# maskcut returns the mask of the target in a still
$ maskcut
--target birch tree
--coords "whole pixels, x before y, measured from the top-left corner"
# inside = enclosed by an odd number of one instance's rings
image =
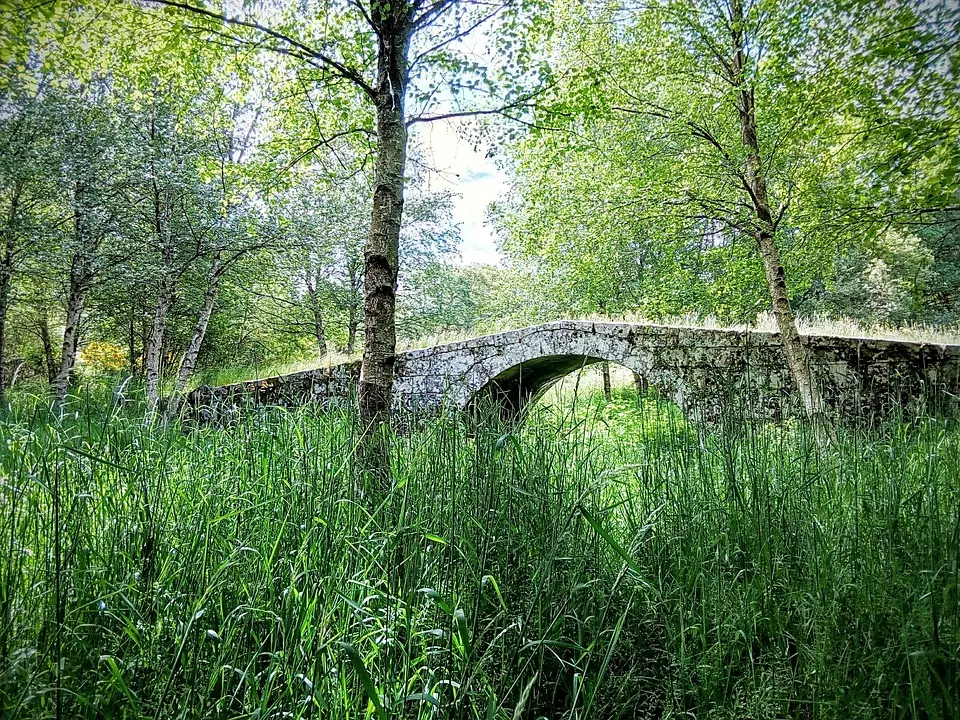
[[[190,217],[197,206],[186,195],[195,189],[192,175],[199,160],[194,137],[189,137],[177,127],[186,119],[178,116],[156,94],[142,120],[141,134],[147,149],[145,218],[147,243],[154,256],[155,297],[149,333],[144,344],[144,379],[149,412],[153,412],[159,402],[162,360],[167,321],[179,284],[183,277],[205,253],[201,230],[192,234],[186,230],[193,224],[203,224],[203,217]]]
[[[25,252],[24,227],[29,211],[28,204],[27,187],[34,175],[32,146],[37,134],[24,127],[27,123],[27,108],[22,105],[18,108],[8,107],[14,114],[0,120],[0,195],[4,206],[0,212],[0,404],[4,401],[6,385],[6,332],[8,312],[11,300],[11,292],[15,273],[18,269],[20,256]]]
[[[85,309],[89,293],[106,272],[118,272],[118,268],[136,252],[135,246],[127,241],[129,235],[123,231],[129,222],[128,210],[134,198],[130,169],[139,165],[132,155],[132,144],[114,117],[108,85],[102,83],[92,83],[84,88],[84,92],[67,103],[62,116],[63,125],[57,135],[62,163],[62,186],[67,192],[67,204],[70,221],[62,249],[62,256],[67,265],[64,278],[65,318],[58,369],[51,387],[56,405],[63,406],[76,361]]]
[[[218,181],[209,185],[204,208],[194,215],[190,231],[194,247],[199,248],[193,257],[205,259],[207,264],[202,283],[202,298],[188,344],[180,360],[174,388],[167,402],[167,416],[173,418],[179,413],[184,394],[193,376],[224,278],[237,263],[251,254],[279,244],[278,232],[258,208],[259,197],[258,186],[266,180],[261,173],[265,171],[269,177],[272,168],[248,164],[247,153],[252,150],[251,137],[253,131],[250,123],[256,123],[257,113],[244,125],[239,118],[247,114],[239,107],[234,107],[220,135],[220,155],[216,160]]]
[[[211,34],[238,42],[255,40],[315,70],[314,82],[352,86],[370,109],[368,129],[375,138],[374,184],[368,236],[364,253],[364,319],[365,335],[359,397],[362,422],[367,426],[388,423],[396,348],[396,295],[409,127],[416,123],[477,112],[510,114],[525,112],[530,96],[519,92],[499,94],[484,69],[469,59],[460,42],[474,31],[497,20],[502,31],[492,42],[518,45],[524,28],[523,14],[531,5],[508,0],[494,4],[441,0],[429,3],[418,0],[356,2],[336,8],[283,8],[270,13],[270,20],[261,20],[251,11],[237,15],[176,0],[151,0],[154,4],[185,11],[190,22]],[[470,110],[435,111],[438,101],[450,98],[452,85],[476,90]],[[531,54],[514,53],[502,64],[520,72],[531,69]]]
[[[551,53],[562,81],[541,105],[537,123],[562,131],[533,133],[520,147],[516,160],[526,204],[517,212],[549,231],[517,241],[532,255],[547,256],[558,251],[540,244],[539,237],[576,248],[575,261],[588,273],[622,254],[636,258],[634,267],[653,277],[654,284],[643,294],[701,302],[689,288],[705,287],[746,314],[764,289],[764,305],[773,311],[791,374],[808,417],[820,419],[824,408],[804,343],[797,330],[793,300],[815,277],[827,275],[841,246],[876,231],[875,221],[859,214],[855,224],[843,216],[859,203],[862,181],[875,171],[855,159],[872,141],[860,114],[883,94],[883,68],[891,68],[890,51],[908,61],[919,49],[937,47],[945,29],[925,16],[931,6],[896,7],[857,2],[843,4],[742,1],[696,3],[660,0],[640,5],[619,2],[588,5],[560,2],[555,7],[564,31]],[[883,39],[892,33],[907,42],[899,50]]]

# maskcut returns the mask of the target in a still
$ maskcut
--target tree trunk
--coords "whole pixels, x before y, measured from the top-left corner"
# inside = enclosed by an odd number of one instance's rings
[[[406,3],[377,3],[377,12],[386,14],[373,20],[379,28],[378,66],[375,103],[377,143],[373,204],[370,229],[364,253],[364,312],[365,334],[359,393],[361,422],[365,428],[388,424],[396,352],[395,297],[398,267],[399,241],[402,218],[407,136],[404,113],[409,39],[409,9]],[[387,462],[389,458],[385,455],[374,462]]]
[[[135,335],[135,306],[131,304],[128,328],[128,350],[129,372],[132,379],[136,374]]]
[[[153,414],[159,401],[159,391],[162,351],[167,317],[172,300],[174,287],[173,266],[174,251],[171,222],[173,202],[172,193],[160,187],[156,179],[157,175],[154,164],[153,194],[154,208],[154,234],[160,250],[163,268],[163,274],[154,311],[153,323],[144,350],[144,371],[149,413]],[[156,123],[151,119],[151,138],[156,140]]]
[[[168,403],[167,410],[167,417],[172,418],[178,414],[182,403],[183,393],[192,377],[209,322],[214,309],[220,281],[226,269],[219,253],[214,256],[208,276],[207,289],[204,296],[204,302],[197,320],[190,342],[182,360],[179,369],[176,388]]]
[[[4,253],[0,258],[0,405],[4,402],[6,389],[5,378],[6,348],[6,323],[8,310],[10,287],[13,273],[10,241],[9,237],[5,243]]]
[[[603,393],[606,402],[610,402],[612,398],[612,392],[610,368],[610,363],[604,360],[601,364],[601,370],[603,385]]]
[[[345,352],[349,355],[353,354],[355,350],[356,340],[358,329],[358,322],[354,311],[352,309],[348,321],[348,337]]]
[[[745,79],[746,45],[742,0],[733,0],[731,6],[731,24],[734,55],[730,75],[731,84],[737,89],[738,97],[737,107],[740,123],[742,141],[747,153],[744,181],[751,198],[757,221],[757,227],[754,234],[763,263],[768,290],[781,340],[791,375],[800,394],[807,418],[820,422],[824,413],[824,405],[812,371],[808,350],[800,338],[794,313],[790,304],[784,271],[775,239],[777,226],[768,198],[765,175],[762,167],[757,128],[754,90]]]
[[[0,248],[0,404],[4,402],[6,388],[5,381],[6,347],[6,327],[10,298],[10,294],[14,271],[14,258],[16,231],[14,226],[18,218],[22,187],[22,183],[15,181],[11,197],[6,232],[4,233],[3,244]]]
[[[80,324],[84,307],[86,292],[82,279],[83,273],[82,269],[83,261],[78,254],[74,256],[72,265],[67,303],[66,318],[59,369],[52,386],[57,407],[61,407],[65,401],[71,377],[76,362],[76,350],[78,345]]]
[[[167,317],[173,301],[175,287],[178,276],[174,271],[174,262],[175,250],[172,224],[175,195],[171,189],[158,180],[155,158],[151,163],[153,196],[153,231],[162,264],[162,276],[153,315],[153,322],[144,347],[144,372],[149,414],[153,414],[159,401],[163,346]],[[152,144],[157,147],[159,134],[155,113],[150,120],[150,135]]]
[[[404,175],[408,137],[405,116],[405,97],[408,80],[408,55],[410,38],[413,31],[412,16],[417,3],[401,2],[371,4],[371,18],[378,40],[376,82],[372,90],[376,123],[377,155],[374,173],[373,201],[369,234],[364,250],[364,339],[359,388],[359,419],[363,435],[358,448],[360,464],[377,484],[373,491],[382,497],[389,491],[390,448],[389,429],[396,348],[395,304],[399,257],[399,242],[404,199]]]
[[[48,313],[45,306],[40,310],[40,315],[37,321],[37,327],[42,346],[46,372],[48,383],[52,386],[55,381],[57,373],[57,368],[55,364],[52,341],[50,336],[49,329]]]
[[[51,384],[56,405],[59,409],[65,401],[75,364],[81,320],[87,293],[94,275],[91,265],[92,256],[97,252],[100,237],[95,237],[88,226],[86,186],[79,180],[74,185],[74,241],[76,245],[70,267],[65,326],[58,373]]]
[[[648,382],[641,374],[634,372],[633,377],[636,390],[639,399],[642,399],[647,392],[648,392],[649,386]]]
[[[761,232],[758,236],[758,243],[763,260],[765,275],[773,307],[774,314],[791,375],[800,393],[806,415],[810,420],[819,421],[823,418],[824,410],[823,401],[812,371],[808,349],[801,341],[792,309],[789,302],[784,270],[773,237]]]
[[[159,392],[164,336],[167,317],[172,300],[172,284],[167,275],[163,280],[154,313],[153,323],[144,348],[144,374],[149,413],[154,412],[159,401]]]

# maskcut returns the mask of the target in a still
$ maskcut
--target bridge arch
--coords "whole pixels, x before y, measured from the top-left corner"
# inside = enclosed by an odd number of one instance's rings
[[[571,354],[542,355],[541,356],[517,363],[491,377],[471,394],[464,408],[470,414],[492,406],[498,408],[501,418],[505,420],[515,420],[523,417],[529,408],[533,405],[552,387],[568,375],[605,361],[626,368],[666,395],[674,398],[676,387],[667,379],[659,376],[651,381],[649,364],[642,362],[642,358],[630,357],[626,358],[606,356]]]
[[[425,391],[440,402],[453,403],[461,410],[469,411],[487,403],[497,404],[504,419],[516,418],[556,382],[572,372],[603,361],[623,366],[635,373],[683,408],[687,402],[682,368],[675,363],[663,363],[662,352],[677,348],[676,329],[656,328],[649,334],[636,326],[608,323],[574,322],[559,322],[472,340],[451,347],[449,352],[438,349],[408,353],[394,389],[398,398],[418,396],[422,399]]]

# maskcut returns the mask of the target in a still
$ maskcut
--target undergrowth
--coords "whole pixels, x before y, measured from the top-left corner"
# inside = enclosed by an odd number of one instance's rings
[[[20,402],[0,420],[0,712],[8,718],[357,718],[364,717],[563,718],[947,718],[960,716],[958,565],[960,558],[960,434],[950,423],[901,417],[874,431],[843,430],[825,447],[798,424],[747,428],[732,421],[709,432],[692,429],[671,405],[620,390],[608,404],[594,393],[571,409],[543,408],[515,431],[489,423],[467,429],[458,418],[441,418],[393,438],[392,489],[385,498],[355,465],[356,425],[351,414],[272,410],[249,415],[227,428],[149,425],[138,410],[110,394],[77,400],[63,417],[53,418],[42,403]]]

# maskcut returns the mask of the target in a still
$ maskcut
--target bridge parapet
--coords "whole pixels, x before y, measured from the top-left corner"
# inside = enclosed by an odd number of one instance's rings
[[[314,402],[326,408],[345,407],[351,403],[359,381],[360,361],[352,362],[283,375],[220,386],[201,386],[189,394],[188,403],[202,420],[222,418],[248,406],[269,406],[292,407]]]

